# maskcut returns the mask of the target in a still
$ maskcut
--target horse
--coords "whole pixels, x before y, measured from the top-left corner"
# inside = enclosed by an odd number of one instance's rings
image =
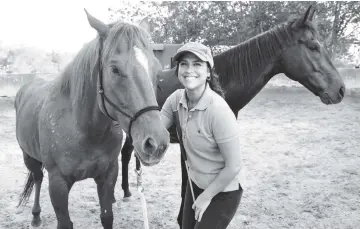
[[[15,98],[16,120],[16,135],[18,143],[23,153],[24,162],[29,172],[24,189],[20,196],[19,206],[27,202],[35,184],[35,200],[32,209],[33,218],[30,225],[37,227],[41,225],[40,213],[41,209],[39,202],[41,185],[43,178],[43,169],[47,169],[49,182],[49,193],[56,216],[58,229],[73,229],[73,223],[70,218],[68,208],[68,199],[70,190],[74,183],[92,177],[96,183],[101,212],[100,217],[103,228],[108,229],[113,228],[113,218],[112,203],[115,202],[114,191],[118,173],[118,158],[122,144],[123,136],[122,128],[132,141],[136,150],[136,154],[145,166],[151,166],[157,164],[162,158],[169,144],[169,133],[161,122],[158,104],[156,98],[157,74],[161,69],[161,64],[154,55],[147,32],[139,26],[119,21],[115,23],[105,24],[91,15],[84,8],[90,26],[97,31],[97,36],[83,47],[59,75],[53,81],[35,80],[22,86],[18,91]]]
[[[226,51],[214,56],[215,70],[219,76],[221,85],[226,90],[225,99],[237,118],[238,112],[245,106],[260,92],[273,76],[283,72],[289,78],[300,83],[316,96],[320,98],[321,102],[328,105],[340,103],[344,97],[345,91],[345,85],[339,73],[335,67],[322,43],[319,40],[319,34],[313,21],[313,17],[315,13],[315,8],[310,5],[304,14],[298,17],[292,19],[254,37]],[[169,95],[178,89],[183,88],[175,74],[175,68],[169,70],[165,70],[159,73],[159,87],[157,97],[157,101],[161,107]],[[128,166],[133,148],[131,144],[131,139],[127,138],[121,151],[122,165],[122,188],[124,192],[124,201],[131,196],[128,183]],[[182,180],[181,191],[182,202],[178,218],[179,226],[181,223],[182,215],[183,199],[185,192],[187,176],[184,162],[181,157]],[[179,143],[174,126],[169,129],[170,135],[170,143]],[[136,157],[136,170],[140,171],[140,163]]]

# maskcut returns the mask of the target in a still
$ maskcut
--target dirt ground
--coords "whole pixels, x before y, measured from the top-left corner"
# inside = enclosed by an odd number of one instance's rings
[[[278,88],[264,90],[239,113],[238,123],[241,135],[243,170],[243,174],[246,180],[243,184],[244,192],[238,212],[228,228],[233,229],[245,228],[258,229],[276,228],[353,229],[360,227],[360,153],[359,149],[360,137],[360,95],[355,93],[348,93],[342,103],[329,106],[322,104],[319,99],[303,88]],[[27,171],[22,159],[22,155],[16,141],[15,132],[15,113],[13,107],[12,98],[0,98],[0,228],[29,228],[32,216],[31,211],[33,196],[25,207],[16,208],[19,195],[22,190]],[[162,163],[152,167],[144,167],[144,183],[150,229],[177,229],[176,219],[180,203],[180,178],[179,145],[171,145]],[[75,228],[102,228],[99,216],[100,212],[95,182],[89,179],[75,184],[70,193],[69,206],[70,214]],[[121,177],[120,171],[115,195],[118,201],[113,205],[114,215],[114,228],[139,229],[143,228],[143,222],[140,198],[136,190],[136,178],[134,173],[135,161],[131,159],[130,184],[133,196],[130,202],[122,202]],[[42,221],[42,228],[56,229],[56,218],[49,198],[47,174],[45,175],[41,193]]]

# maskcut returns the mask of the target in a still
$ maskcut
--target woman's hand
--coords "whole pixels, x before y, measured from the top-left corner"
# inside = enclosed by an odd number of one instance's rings
[[[212,198],[207,197],[204,193],[203,193],[199,195],[192,206],[192,207],[195,212],[195,221],[196,219],[199,223],[200,222],[204,212],[205,212],[210,203]]]

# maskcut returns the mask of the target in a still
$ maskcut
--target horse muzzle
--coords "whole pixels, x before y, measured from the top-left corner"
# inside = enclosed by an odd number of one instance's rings
[[[320,95],[319,96],[322,102],[327,105],[333,104],[337,104],[341,102],[343,99],[345,95],[345,86],[341,86],[337,93],[327,92],[325,92]]]

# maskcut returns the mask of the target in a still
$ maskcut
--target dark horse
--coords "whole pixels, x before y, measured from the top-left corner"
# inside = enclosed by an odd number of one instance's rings
[[[19,145],[23,152],[24,162],[30,172],[23,192],[19,204],[27,202],[35,183],[35,199],[32,211],[33,216],[32,227],[41,225],[39,199],[44,167],[48,171],[49,181],[49,193],[56,216],[58,229],[68,229],[73,228],[68,209],[68,201],[69,191],[75,182],[88,178],[94,178],[97,188],[101,211],[101,223],[105,229],[113,229],[113,217],[112,204],[114,200],[114,189],[118,173],[118,158],[122,144],[123,137],[122,128],[131,137],[138,156],[145,165],[155,165],[161,160],[169,144],[169,134],[161,122],[158,104],[156,100],[157,73],[162,67],[154,55],[146,31],[137,26],[121,22],[107,25],[87,13],[89,24],[98,32],[98,36],[82,48],[73,60],[55,80],[49,82],[41,81],[34,81],[23,86],[19,90],[15,98],[16,118],[16,134]]]
[[[315,95],[319,97],[324,104],[336,104],[342,101],[345,91],[345,86],[342,79],[323,46],[319,41],[319,37],[318,32],[312,21],[315,10],[311,5],[306,12],[301,17],[291,20],[257,36],[241,44],[218,55],[214,56],[215,68],[220,78],[221,85],[226,91],[226,100],[234,113],[237,116],[240,109],[253,99],[272,77],[279,73],[283,73],[291,79],[298,82],[304,86]],[[182,86],[175,75],[175,69],[161,72],[159,86],[163,90],[158,90],[157,99],[160,106],[162,106],[168,96],[177,89],[182,88]],[[128,183],[128,166],[133,148],[130,138],[127,138],[121,152],[122,156],[122,186],[125,198],[131,196]],[[181,196],[183,197],[187,180],[187,176],[183,161],[181,162],[182,173],[182,189]],[[179,143],[174,126],[169,131],[171,135],[171,143]],[[181,206],[178,219],[179,225],[181,221],[182,208]],[[137,170],[140,170],[140,164],[137,160]]]

